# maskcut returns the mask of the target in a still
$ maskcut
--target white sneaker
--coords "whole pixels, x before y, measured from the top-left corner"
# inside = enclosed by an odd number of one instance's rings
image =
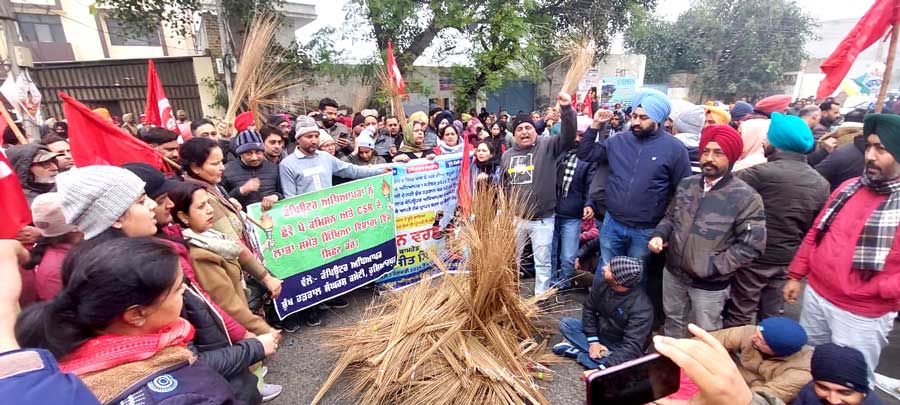
[[[888,377],[879,373],[875,373],[875,386],[890,395],[895,399],[900,400],[900,380]]]
[[[278,396],[282,392],[283,388],[281,385],[271,384],[264,384],[259,390],[262,397],[262,402],[266,402],[270,401]]]

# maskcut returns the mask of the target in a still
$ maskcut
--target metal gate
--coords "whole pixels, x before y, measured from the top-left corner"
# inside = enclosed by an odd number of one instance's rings
[[[535,85],[527,81],[512,81],[507,83],[495,93],[489,93],[487,99],[486,107],[489,112],[497,112],[503,109],[513,116],[520,111],[530,113],[534,108],[534,103]]]
[[[36,63],[31,73],[32,78],[41,92],[44,117],[64,118],[62,102],[58,95],[61,90],[91,108],[107,108],[114,117],[127,113],[133,113],[137,119],[145,110],[148,66],[146,58],[138,60],[108,60],[81,62],[49,63]],[[192,57],[154,58],[158,75],[173,110],[185,110],[190,120],[203,117],[202,106],[193,67]]]

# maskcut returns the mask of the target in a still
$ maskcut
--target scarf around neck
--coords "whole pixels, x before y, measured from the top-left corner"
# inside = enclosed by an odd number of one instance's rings
[[[167,347],[176,346],[185,347],[194,337],[194,328],[186,319],[178,318],[175,322],[161,329],[154,334],[131,336],[109,334],[92,338],[59,361],[60,370],[73,373],[79,376],[98,371],[110,369],[122,364],[148,359]]]
[[[864,173],[857,181],[848,185],[836,195],[827,208],[820,222],[817,226],[816,244],[820,243],[825,234],[829,230],[837,215],[851,197],[862,187],[866,187],[876,193],[888,196],[874,212],[868,218],[856,242],[852,265],[853,269],[879,272],[883,270],[886,258],[892,247],[897,228],[900,223],[900,179],[886,182],[874,182]]]
[[[199,234],[188,228],[183,230],[183,236],[190,245],[208,250],[217,254],[227,260],[238,260],[243,249],[241,244],[230,239],[223,233],[211,229]]]
[[[419,145],[415,145],[415,137],[413,133],[413,123],[412,121],[407,124],[406,129],[403,134],[403,142],[400,149],[400,152],[405,153],[413,153],[422,152],[432,149],[423,143]]]
[[[443,140],[438,140],[438,146],[440,149],[442,154],[449,154],[458,153],[462,152],[464,147],[465,143],[460,139],[456,146],[448,146]]]

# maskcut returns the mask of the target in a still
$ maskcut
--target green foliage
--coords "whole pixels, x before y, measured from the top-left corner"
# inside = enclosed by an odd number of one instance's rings
[[[651,19],[632,26],[626,38],[626,45],[630,50],[647,55],[646,82],[665,82],[670,74],[682,71],[698,74],[692,88],[702,98],[711,97],[731,100],[739,96],[758,96],[773,91],[784,73],[798,69],[805,56],[804,47],[806,40],[812,37],[813,20],[791,0],[703,0],[695,4],[674,23]]]
[[[109,16],[124,22],[126,29],[126,34],[138,37],[153,33],[162,23],[179,36],[186,36],[192,33],[191,12],[204,9],[201,0],[98,0],[88,7],[92,14],[97,12],[99,7],[105,7]],[[251,20],[255,13],[276,10],[283,4],[283,0],[221,0],[221,6],[226,18],[237,24],[235,28],[239,31]]]

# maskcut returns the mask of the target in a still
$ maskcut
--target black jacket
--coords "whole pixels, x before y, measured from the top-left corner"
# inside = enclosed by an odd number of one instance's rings
[[[853,139],[853,143],[844,145],[838,148],[814,167],[830,184],[830,187],[832,191],[839,187],[845,181],[862,175],[865,168],[865,159],[866,139],[862,134]]]
[[[244,164],[242,160],[238,158],[227,163],[222,177],[221,186],[228,192],[230,196],[238,200],[244,208],[251,204],[261,202],[264,197],[271,195],[277,195],[280,201],[283,197],[280,181],[279,166],[264,158],[260,167],[252,168]],[[240,188],[246,181],[254,177],[260,178],[260,185],[258,191],[251,192],[245,195],[241,195]]]
[[[755,262],[769,265],[786,266],[791,262],[804,236],[823,207],[830,194],[828,182],[817,172],[806,163],[806,156],[793,152],[780,151],[769,157],[769,162],[753,166],[735,173],[735,175],[757,191],[762,198],[766,219],[766,247],[764,252]]]
[[[601,341],[610,343],[607,347],[611,353],[600,362],[608,368],[634,359],[643,356],[648,346],[653,322],[654,310],[649,298],[641,287],[635,287],[626,292],[616,292],[607,283],[602,275],[596,275],[594,279],[590,294],[585,301],[582,313],[582,321],[584,332],[588,338],[597,337]]]
[[[195,290],[193,286],[189,283],[183,295],[183,306],[181,316],[189,321],[195,327],[195,334],[189,348],[196,353],[200,361],[216,371],[228,380],[236,397],[250,404],[258,404],[262,401],[259,392],[256,387],[257,379],[249,370],[249,366],[265,359],[263,344],[256,339],[245,339],[234,343],[230,342],[223,322],[212,307],[208,304],[200,293]]]

